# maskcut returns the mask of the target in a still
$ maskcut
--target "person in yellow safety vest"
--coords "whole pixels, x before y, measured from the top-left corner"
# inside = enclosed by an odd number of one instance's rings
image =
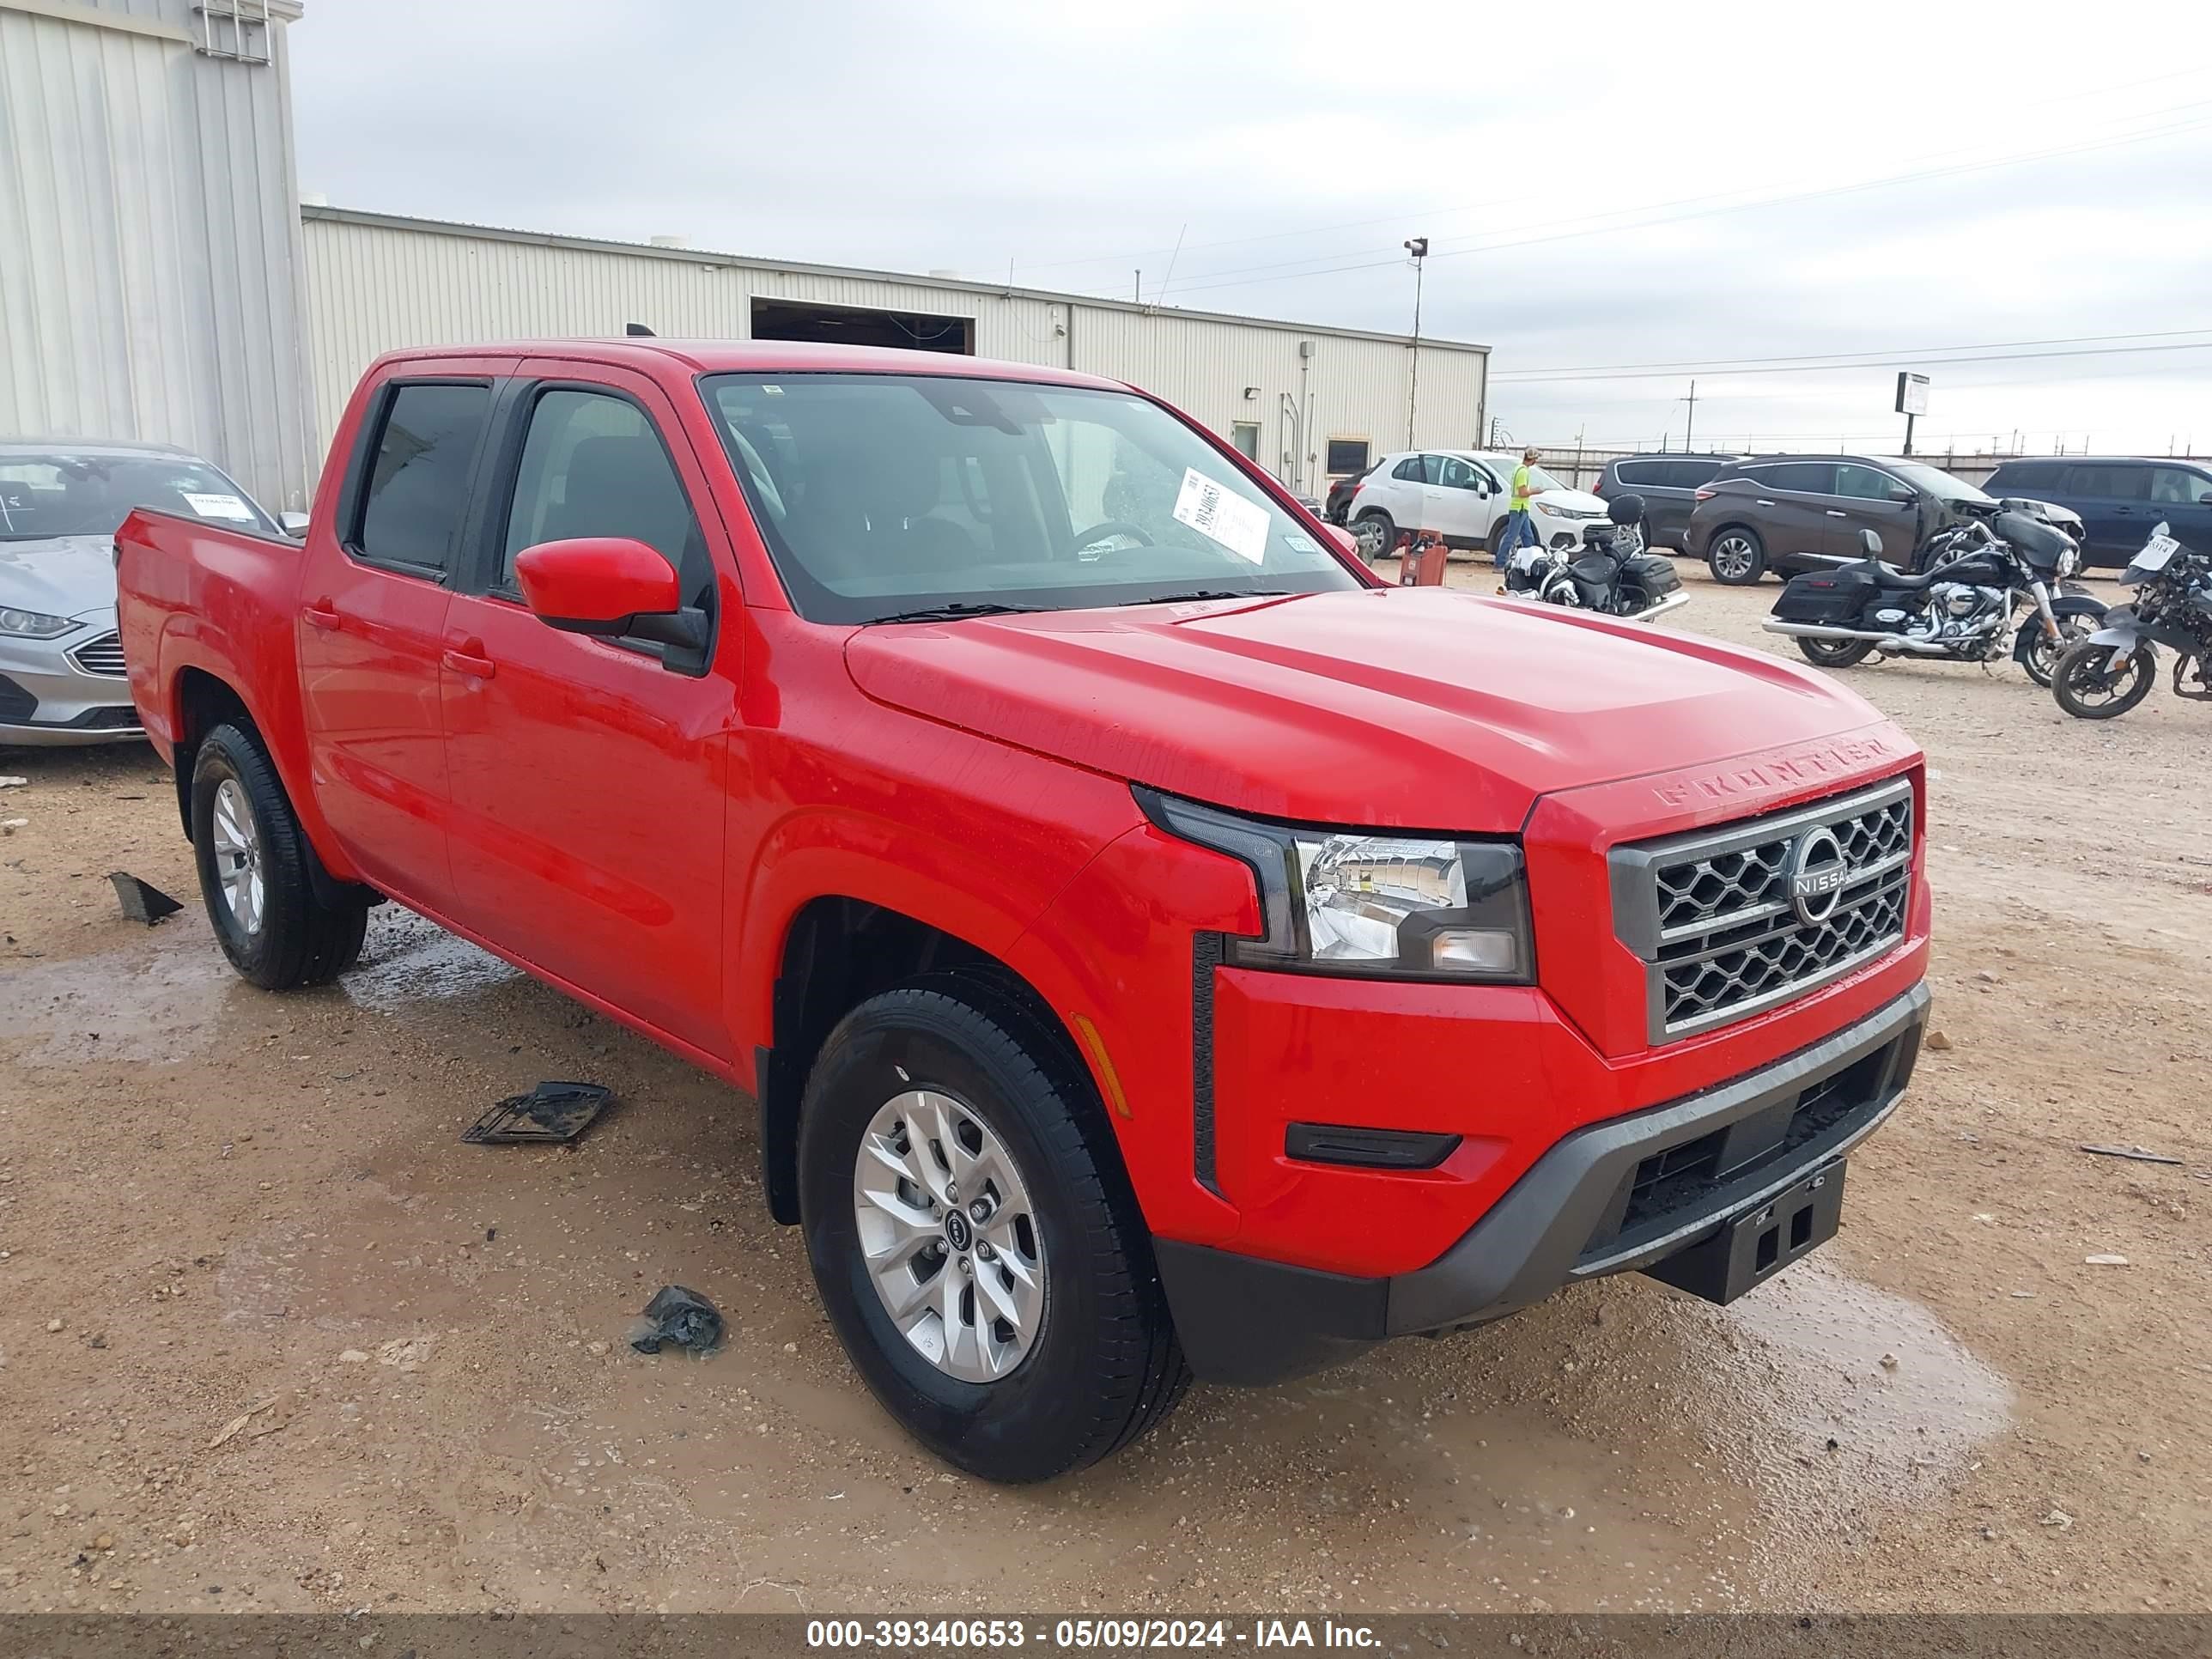
[[[1538,538],[1531,520],[1528,504],[1534,492],[1531,483],[1530,470],[1540,459],[1540,451],[1534,445],[1524,449],[1522,464],[1515,469],[1511,477],[1510,502],[1506,528],[1499,538],[1493,564],[1503,569],[1516,548],[1524,544],[1534,544]]]

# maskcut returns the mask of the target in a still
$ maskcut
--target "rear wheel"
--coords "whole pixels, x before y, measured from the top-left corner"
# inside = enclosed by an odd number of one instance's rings
[[[1362,514],[1353,527],[1358,555],[1364,562],[1372,565],[1377,559],[1389,556],[1396,545],[1397,530],[1388,514],[1379,511],[1370,511]]]
[[[1874,641],[1856,640],[1834,640],[1798,636],[1795,642],[1806,659],[1818,666],[1827,669],[1839,669],[1856,665],[1874,651]]]
[[[1040,1020],[984,984],[941,977],[888,992],[861,1003],[832,1032],[806,1085],[799,1150],[803,1224],[811,1266],[832,1326],[872,1391],[905,1430],[945,1460],[991,1480],[1042,1480],[1093,1462],[1143,1433],[1179,1400],[1188,1377],[1152,1261],[1151,1243],[1087,1076]]]
[[[1741,586],[1755,584],[1765,572],[1765,556],[1762,540],[1755,532],[1742,526],[1730,526],[1717,532],[1709,545],[1706,561],[1715,580],[1725,585]]]
[[[224,954],[240,975],[262,988],[279,990],[328,983],[358,961],[365,934],[367,906],[360,902],[326,903],[319,897],[310,872],[311,849],[280,780],[255,732],[228,722],[210,732],[196,750],[191,792],[192,836],[204,902]]]
[[[2146,697],[2155,678],[2156,667],[2150,647],[2139,643],[2124,665],[2114,671],[2115,647],[2083,642],[2068,650],[2057,662],[2051,685],[2056,701],[2063,710],[2077,719],[2111,720],[2129,711]]]

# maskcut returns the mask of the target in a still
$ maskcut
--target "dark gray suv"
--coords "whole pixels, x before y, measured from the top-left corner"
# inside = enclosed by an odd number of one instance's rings
[[[1698,491],[1684,543],[1685,551],[1705,560],[1716,580],[1732,586],[1754,583],[1768,572],[1782,575],[1862,557],[1861,532],[1872,530],[1881,538],[1883,559],[1910,568],[1919,548],[1933,532],[1959,520],[1960,504],[1986,504],[1993,499],[1974,486],[1919,462],[1891,456],[1822,455],[1760,455],[1729,463]]]
[[[1630,456],[1607,463],[1591,493],[1609,501],[1630,493],[1641,496],[1645,505],[1644,535],[1648,547],[1682,550],[1698,489],[1710,482],[1724,465],[1741,458],[1731,454],[1716,454]]]

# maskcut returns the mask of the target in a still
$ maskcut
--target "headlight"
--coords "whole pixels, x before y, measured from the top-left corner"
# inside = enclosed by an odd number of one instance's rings
[[[1250,819],[1139,787],[1136,799],[1154,823],[1176,836],[1237,857],[1254,871],[1265,931],[1260,938],[1231,938],[1224,958],[1238,965],[1371,976],[1533,983],[1533,947],[1522,854],[1514,842],[1294,828]]]
[[[1577,508],[1547,503],[1539,498],[1535,504],[1550,515],[1564,520],[1578,521],[1603,520],[1607,516],[1606,511]]]
[[[41,640],[58,637],[79,626],[74,620],[21,609],[0,608],[0,635]]]

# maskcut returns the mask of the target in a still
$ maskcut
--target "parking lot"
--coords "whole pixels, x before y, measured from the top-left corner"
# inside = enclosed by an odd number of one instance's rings
[[[169,783],[144,748],[10,754],[0,853],[0,1609],[1096,1610],[2211,1607],[2212,1233],[2212,847],[2202,832],[2212,713],[2160,693],[2119,722],[2072,722],[2011,663],[1869,665],[1847,677],[1929,750],[1936,1030],[1905,1108],[1850,1164],[1844,1232],[1816,1261],[1723,1310],[1634,1276],[1584,1286],[1470,1337],[1387,1346],[1349,1368],[1269,1393],[1206,1389],[1131,1453],[1048,1487],[1005,1491],[945,1472],[881,1416],[828,1334],[798,1238],[764,1217],[750,1102],[507,968],[387,905],[374,913],[364,964],[335,989],[277,999],[235,981],[208,936]],[[620,1105],[572,1148],[478,1148],[458,1136],[493,1099],[553,1077],[607,1082]],[[732,1322],[725,1352],[703,1362],[629,1351],[634,1316],[668,1281],[704,1291]],[[1757,626],[1778,589],[1723,590],[1685,563],[1692,602],[1668,623],[1787,653]],[[122,921],[105,876],[125,868],[192,903],[155,931]],[[2148,1148],[2178,1164],[2087,1154],[2083,1144]]]

